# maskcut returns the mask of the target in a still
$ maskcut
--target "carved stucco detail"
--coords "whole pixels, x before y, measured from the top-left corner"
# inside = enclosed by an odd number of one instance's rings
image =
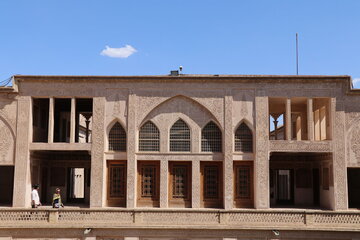
[[[0,165],[7,164],[14,164],[14,138],[11,132],[11,131],[4,121],[3,121],[1,115],[0,118]]]
[[[155,108],[162,103],[172,98],[177,96],[181,96],[186,97],[196,102],[201,105],[206,109],[213,114],[217,122],[223,127],[223,123],[224,103],[223,94],[221,95],[218,90],[216,91],[209,90],[205,91],[193,91],[179,89],[177,90],[143,90],[137,92],[137,117],[140,123],[143,122],[144,118]]]
[[[106,113],[107,123],[115,118],[121,119],[123,123],[126,124],[126,121],[128,113],[127,102],[129,93],[128,89],[107,89],[106,106]]]
[[[270,144],[270,151],[275,152],[287,152],[285,151],[294,152],[292,151],[301,152],[331,152],[332,150],[332,143],[329,141],[319,141],[315,142],[305,141],[291,141],[275,140],[271,140],[269,146]]]
[[[255,93],[253,89],[234,89],[232,90],[233,100],[233,105],[232,109],[233,113],[232,115],[233,123],[233,128],[234,128],[238,125],[241,120],[246,119],[249,123],[253,125],[254,123],[254,103]]]
[[[347,147],[347,159],[348,163],[360,164],[360,119],[356,118],[357,121],[352,121],[352,125],[349,128],[347,132],[347,137],[346,141]]]

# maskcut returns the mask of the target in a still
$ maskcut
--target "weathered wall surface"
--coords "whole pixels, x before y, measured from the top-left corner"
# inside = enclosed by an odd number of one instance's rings
[[[15,99],[4,94],[0,94],[0,165],[14,165],[15,142],[16,138],[16,119],[17,103]]]

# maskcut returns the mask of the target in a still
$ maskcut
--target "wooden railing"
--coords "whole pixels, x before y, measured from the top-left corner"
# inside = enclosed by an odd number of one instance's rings
[[[229,211],[223,210],[207,210],[151,209],[63,209],[59,210],[49,209],[17,209],[7,208],[5,209],[0,209],[0,228],[29,228],[33,227],[50,228],[85,228],[89,227],[94,228],[137,228],[141,227],[162,228],[192,228],[247,229],[288,229],[295,230],[308,229],[341,231],[360,231],[360,211],[332,211],[310,210],[303,211],[293,210],[233,210]]]

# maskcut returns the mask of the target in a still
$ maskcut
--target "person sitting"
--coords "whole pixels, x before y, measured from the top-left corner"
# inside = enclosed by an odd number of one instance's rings
[[[52,205],[53,208],[57,208],[64,207],[63,202],[62,204],[60,190],[59,188],[56,188],[56,190],[53,196]]]

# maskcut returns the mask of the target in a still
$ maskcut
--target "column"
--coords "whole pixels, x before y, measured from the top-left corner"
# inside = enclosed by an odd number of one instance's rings
[[[233,100],[230,91],[225,97],[224,128],[224,145],[223,180],[223,184],[224,192],[223,190],[224,209],[228,210],[233,208],[233,195],[234,197],[233,190],[233,135],[232,112],[232,104]]]
[[[168,174],[169,170],[168,169],[168,161],[166,160],[161,160],[160,165],[160,208],[167,208],[168,206],[168,178],[169,180]]]
[[[48,130],[48,143],[53,143],[54,131],[54,98],[52,97],[50,98],[49,99],[49,113]]]
[[[285,118],[286,120],[285,124],[286,136],[286,140],[290,140],[292,139],[291,132],[292,134],[291,121],[291,100],[292,99],[288,98],[286,100],[286,114],[285,112],[286,116]]]
[[[263,91],[258,92],[255,100],[256,116],[256,128],[255,139],[256,153],[254,165],[254,187],[255,209],[264,209],[269,208],[269,201],[270,203],[269,194],[269,145],[268,147],[269,139],[269,135],[268,106],[268,98]]]
[[[200,208],[200,195],[201,191],[200,180],[200,161],[198,160],[193,160],[192,163],[192,208]]]
[[[31,207],[31,186],[30,163],[30,157],[29,148],[30,136],[29,131],[31,128],[31,120],[32,116],[31,111],[31,97],[21,97],[18,99],[17,114],[16,145],[15,146],[15,158],[14,179],[13,202],[13,207]]]
[[[308,98],[307,101],[307,124],[308,136],[308,140],[313,141],[314,141],[314,127],[313,110],[313,100],[312,98]]]
[[[75,143],[75,125],[76,119],[75,121],[76,109],[76,100],[77,99],[73,98],[71,100],[71,109],[70,126],[70,143]]]
[[[137,130],[136,123],[136,95],[130,92],[128,100],[128,120],[127,143],[127,208],[134,208],[136,205],[136,201],[137,171],[136,149],[137,144],[136,143],[136,134]]]
[[[106,196],[105,177],[105,172],[106,170],[104,156],[104,150],[105,128],[104,124],[105,108],[105,97],[93,97],[93,132],[91,156],[91,172],[90,203],[90,207],[102,207]]]
[[[334,123],[332,127],[333,135],[333,144],[334,148],[333,157],[333,164],[334,198],[334,205],[333,210],[346,210],[348,207],[347,179],[346,157],[345,140],[345,108],[343,100],[332,98],[331,101],[331,115],[334,116]]]

